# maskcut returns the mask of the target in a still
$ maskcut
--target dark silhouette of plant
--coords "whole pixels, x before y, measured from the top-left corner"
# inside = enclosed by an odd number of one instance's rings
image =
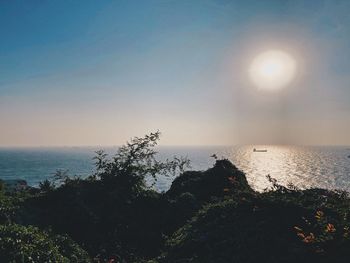
[[[67,170],[58,169],[53,175],[53,179],[55,183],[56,182],[60,184],[67,183],[71,180],[71,179],[69,175],[69,171]]]
[[[45,179],[45,180],[39,183],[39,188],[41,192],[47,192],[51,191],[55,189],[55,187],[54,183],[47,179]]]
[[[157,180],[157,175],[174,176],[183,172],[189,166],[190,162],[187,158],[180,157],[175,157],[171,160],[167,159],[164,162],[156,159],[157,152],[155,148],[158,143],[160,136],[160,132],[158,131],[140,138],[136,137],[132,138],[129,142],[119,148],[117,152],[112,159],[109,159],[107,154],[102,150],[96,152],[96,167],[97,171],[94,177],[103,180],[116,182],[127,188],[139,191],[154,185]],[[148,186],[146,183],[146,178],[152,181]]]
[[[22,209],[20,222],[28,222],[32,225],[36,225],[42,228],[49,228],[60,234],[67,234],[88,251],[92,257],[98,257],[103,262],[107,261],[111,256],[115,255],[130,262],[135,262],[136,257],[152,258],[158,254],[166,234],[177,226],[177,222],[168,224],[172,213],[167,210],[175,212],[164,195],[155,191],[152,187],[159,175],[174,176],[185,170],[189,165],[187,158],[157,159],[156,147],[160,136],[160,132],[154,132],[141,138],[135,137],[118,149],[115,155],[109,156],[103,151],[98,151],[95,158],[96,164],[96,172],[88,178],[71,177],[66,170],[57,170],[51,183],[45,180],[41,185],[42,189],[41,193],[28,199]],[[52,187],[56,187],[51,191]]]
[[[182,172],[190,163],[186,158],[158,161],[156,148],[160,133],[156,132],[141,138],[136,137],[120,148],[115,155],[110,157],[104,151],[98,151],[96,158],[96,173],[87,178],[71,177],[65,170],[60,170],[55,174],[53,183],[44,180],[41,193],[32,189],[27,192],[21,191],[14,193],[0,192],[0,223],[4,225],[0,232],[1,243],[0,262],[9,262],[8,258],[17,260],[17,251],[23,251],[29,256],[38,255],[45,260],[46,251],[58,256],[63,263],[65,258],[77,263],[70,255],[76,256],[86,263],[91,257],[97,262],[149,262],[160,263],[191,262],[195,263],[230,262],[259,263],[263,261],[273,263],[315,262],[326,263],[332,262],[343,263],[348,262],[350,242],[350,200],[347,193],[320,189],[310,189],[302,190],[292,185],[283,186],[268,175],[271,187],[260,193],[251,188],[244,173],[238,169],[228,159],[218,159],[214,154],[215,166],[205,171],[186,171],[176,178],[167,192],[160,193],[151,188],[159,175],[175,175]],[[16,243],[14,237],[31,242]],[[41,228],[24,227],[32,224]],[[52,229],[48,233],[39,229]],[[33,239],[35,246],[30,245]]]

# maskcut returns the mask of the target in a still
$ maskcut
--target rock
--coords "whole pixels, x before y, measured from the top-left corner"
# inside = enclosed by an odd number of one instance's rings
[[[234,166],[229,160],[223,159],[225,160],[217,160],[214,166],[206,171],[189,171],[184,173],[175,179],[167,193],[167,196],[171,198],[176,198],[182,194],[188,192],[195,196],[198,201],[207,201],[215,197],[222,197],[222,196],[233,192],[242,191],[253,191],[251,187],[248,184],[245,174]]]

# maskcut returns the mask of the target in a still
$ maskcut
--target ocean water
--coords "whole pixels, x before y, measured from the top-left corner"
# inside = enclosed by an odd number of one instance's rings
[[[266,176],[269,175],[277,180],[280,184],[285,185],[291,183],[300,188],[319,187],[331,189],[350,190],[350,147],[343,147],[315,146],[311,147],[295,146],[276,146],[264,145],[253,146],[215,147],[158,147],[159,159],[170,158],[175,155],[188,157],[191,161],[191,170],[204,170],[212,166],[216,160],[210,157],[214,153],[220,158],[227,158],[246,174],[249,182],[254,188],[261,191],[270,186]],[[45,179],[51,179],[54,173],[59,169],[68,170],[70,175],[76,175],[84,177],[94,172],[94,164],[93,157],[97,148],[93,147],[64,147],[60,148],[0,148],[0,179],[25,179],[29,185],[36,186]],[[174,177],[161,177],[155,186],[157,190],[164,191],[168,189]],[[111,156],[118,148],[110,147],[105,149]],[[267,152],[253,152],[254,148],[267,150]]]

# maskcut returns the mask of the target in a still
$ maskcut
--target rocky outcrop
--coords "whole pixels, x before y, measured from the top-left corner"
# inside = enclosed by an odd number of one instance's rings
[[[198,201],[208,201],[216,197],[221,197],[229,193],[246,191],[250,192],[253,191],[247,181],[245,174],[241,171],[228,160],[224,159],[225,160],[217,160],[213,167],[205,171],[188,171],[175,179],[167,193],[167,196],[171,198],[176,198],[185,193],[191,193]]]

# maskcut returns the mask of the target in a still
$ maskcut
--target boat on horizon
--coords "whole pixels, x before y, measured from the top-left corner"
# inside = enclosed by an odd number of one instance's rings
[[[267,149],[258,149],[254,148],[253,151],[254,152],[267,152]]]

